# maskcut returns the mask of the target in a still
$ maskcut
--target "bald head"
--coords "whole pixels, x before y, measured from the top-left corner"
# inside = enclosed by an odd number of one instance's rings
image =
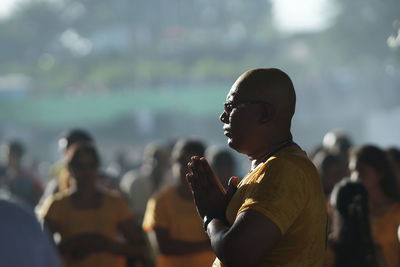
[[[271,103],[275,109],[278,117],[283,119],[287,119],[291,120],[294,114],[295,110],[296,97],[292,81],[286,73],[276,68],[261,68],[247,71],[240,76],[234,85],[239,91],[244,91],[248,94],[251,94],[254,99]]]

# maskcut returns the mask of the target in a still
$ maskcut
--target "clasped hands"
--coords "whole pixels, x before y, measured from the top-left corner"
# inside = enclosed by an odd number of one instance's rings
[[[236,190],[239,179],[238,177],[232,177],[230,178],[227,191],[223,186],[220,181],[204,157],[193,156],[188,164],[189,171],[186,175],[187,180],[191,188],[194,199],[199,215],[203,218],[206,216],[211,216],[225,218],[225,214],[226,208],[229,202]]]

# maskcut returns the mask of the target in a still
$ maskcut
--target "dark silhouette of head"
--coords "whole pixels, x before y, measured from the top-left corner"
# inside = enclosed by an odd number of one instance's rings
[[[169,156],[167,151],[165,147],[158,143],[149,143],[145,148],[143,154],[143,160],[141,170],[143,175],[152,180],[153,184],[153,188],[154,190],[158,189],[162,181],[165,174],[169,167]]]
[[[396,181],[396,177],[392,166],[385,152],[376,146],[372,145],[365,145],[360,147],[355,148],[350,151],[350,169],[357,172],[359,176],[358,178],[361,179],[368,189],[374,188],[374,184],[376,183],[387,198],[395,201],[399,201],[399,196],[398,187]]]
[[[335,186],[332,192],[331,199],[331,204],[334,209],[333,218],[333,231],[331,237],[330,243],[335,253],[335,267],[376,267],[378,262],[376,254],[376,249],[372,237],[370,225],[368,203],[368,195],[367,191],[361,182],[344,179]]]
[[[391,147],[387,149],[386,152],[395,172],[396,176],[397,185],[400,187],[400,149],[399,149],[395,147]]]
[[[60,138],[59,143],[60,148],[65,152],[69,149],[68,148],[74,144],[79,143],[93,143],[94,141],[93,137],[91,136],[89,132],[85,131],[86,130],[76,128],[71,130],[67,132]]]
[[[192,139],[179,139],[173,148],[171,157],[172,157],[173,168],[173,172],[175,176],[179,176],[180,183],[186,183],[186,173],[189,171],[187,166],[192,156],[197,156],[202,157],[204,156],[205,148],[204,144],[200,141]]]
[[[229,150],[219,147],[209,147],[206,151],[205,155],[211,166],[221,181],[222,185],[227,188],[229,180],[235,173],[236,169],[236,163],[234,158],[232,154]]]
[[[341,154],[336,154],[323,150],[321,150],[314,156],[313,161],[320,175],[325,195],[329,196],[335,184],[339,182],[340,180],[348,175],[347,170],[347,162]]]
[[[4,154],[5,158],[7,161],[8,166],[14,168],[20,168],[22,159],[25,153],[25,147],[21,141],[17,140],[11,140],[5,145],[4,150]]]
[[[93,144],[89,143],[75,143],[69,147],[67,151],[65,160],[69,170],[76,182],[77,186],[90,184],[92,186],[97,178],[97,172],[100,165],[100,158],[96,148]]]
[[[337,131],[331,131],[325,134],[324,138],[323,139],[323,148],[328,151],[332,153],[338,153],[347,156],[347,154],[352,145],[352,141],[348,135],[341,131],[335,130]]]

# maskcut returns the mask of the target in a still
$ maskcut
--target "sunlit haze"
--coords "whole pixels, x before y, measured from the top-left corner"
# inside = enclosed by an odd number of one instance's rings
[[[17,4],[23,1],[24,0],[3,0],[1,1],[0,10],[0,19],[8,17],[10,15]]]
[[[291,0],[272,0],[273,6],[273,16],[274,22],[277,28],[284,32],[318,31],[322,30],[329,25],[330,20],[334,13],[329,0],[305,0],[301,1]]]

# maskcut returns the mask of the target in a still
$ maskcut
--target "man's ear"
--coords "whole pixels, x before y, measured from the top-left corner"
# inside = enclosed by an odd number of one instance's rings
[[[263,104],[263,108],[261,114],[260,112],[260,117],[259,122],[262,123],[267,123],[271,121],[274,117],[276,113],[275,107],[268,103],[264,103],[266,104]]]

